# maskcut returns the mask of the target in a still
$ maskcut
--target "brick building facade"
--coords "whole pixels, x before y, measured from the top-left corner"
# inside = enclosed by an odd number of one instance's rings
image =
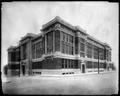
[[[8,65],[9,71],[8,69],[10,75],[23,75],[44,74],[58,74],[73,73],[77,74],[78,73],[93,72],[97,72],[99,68],[100,72],[104,71],[108,71],[113,69],[113,64],[111,61],[111,49],[109,45],[98,40],[87,34],[85,30],[84,30],[78,26],[73,26],[68,23],[60,18],[61,17],[56,16],[55,18],[46,24],[43,25],[40,34],[35,34],[29,33],[20,40],[18,46],[13,46],[8,48]]]

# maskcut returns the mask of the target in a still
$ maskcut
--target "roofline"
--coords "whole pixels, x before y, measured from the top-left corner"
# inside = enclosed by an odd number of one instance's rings
[[[107,43],[104,43],[104,45],[112,50],[111,46]]]
[[[105,46],[105,44],[99,40],[94,37],[90,35],[87,36],[87,37],[100,44],[104,46]]]
[[[53,24],[58,22],[59,23],[60,23],[74,31],[79,31],[87,35],[87,34],[86,30],[83,29],[79,26],[74,26],[70,24],[64,20],[62,19],[58,16],[56,16],[56,17],[47,23],[43,25],[41,31],[42,31],[46,28]]]
[[[87,30],[85,30],[79,26],[75,26],[75,31],[79,31],[85,34],[86,35],[88,35],[86,31]]]
[[[7,50],[9,51],[11,48],[13,50],[19,48],[21,46],[18,45],[16,46],[10,46]]]
[[[106,43],[102,42],[94,37],[89,35],[88,36],[89,38],[102,45],[105,47],[106,46],[112,50],[112,48]]]
[[[58,16],[56,16],[56,17],[47,23],[43,25],[41,30],[43,30],[49,26],[57,22],[58,22],[73,30],[75,30],[75,27],[70,24],[62,19]]]
[[[28,33],[23,37],[22,37],[20,41],[22,41],[27,38],[30,37],[35,37],[37,35],[32,33]]]
[[[39,34],[32,38],[32,42],[33,41],[39,37],[42,36],[42,33],[39,33]]]

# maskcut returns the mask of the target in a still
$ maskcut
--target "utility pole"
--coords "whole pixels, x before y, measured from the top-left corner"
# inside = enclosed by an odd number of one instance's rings
[[[99,73],[99,47],[98,49],[98,75]]]

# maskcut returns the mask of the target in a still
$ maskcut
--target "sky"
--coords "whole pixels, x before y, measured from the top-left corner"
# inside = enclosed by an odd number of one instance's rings
[[[112,50],[112,60],[115,64],[115,65],[118,69],[118,52],[119,24],[119,8],[118,10],[119,5],[118,3],[102,2],[41,2],[32,2],[28,1],[30,2],[6,2],[2,3],[2,20],[1,24],[2,39],[2,53],[1,60],[2,60],[1,64],[1,68],[8,63],[8,57],[7,50],[11,45],[16,46],[21,38],[22,37],[26,35],[28,33],[33,33],[37,34],[40,33],[40,29],[42,29],[42,25],[45,24],[57,16],[59,16],[64,20],[74,26],[79,26],[84,29],[87,33],[101,41],[107,43],[111,46]]]

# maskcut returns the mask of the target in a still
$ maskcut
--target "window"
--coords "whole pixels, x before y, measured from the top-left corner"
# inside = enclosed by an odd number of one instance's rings
[[[69,35],[69,43],[72,43],[72,37],[73,36]]]
[[[55,51],[60,51],[60,31],[56,31],[54,32],[55,34]]]
[[[42,62],[35,62],[33,63],[32,64],[32,69],[42,69]]]
[[[111,69],[112,67],[113,69],[113,64],[112,63],[109,64]]]
[[[81,38],[80,37],[80,42],[84,43],[85,41],[85,39]]]
[[[94,59],[98,59],[98,47],[94,46]]]
[[[94,62],[94,68],[98,68],[98,62]]]
[[[72,38],[71,42],[73,45],[73,36],[70,37]]]
[[[68,35],[66,35],[66,42],[69,42],[68,39],[69,41],[68,36]]]
[[[74,64],[75,61],[70,59],[62,59],[62,68],[69,68],[67,69],[72,68],[76,67],[74,68],[76,68],[77,64],[75,67]]]
[[[70,60],[68,60],[69,69],[71,67]]]
[[[62,37],[63,35],[61,43],[62,45],[62,53],[73,55],[73,47],[74,49],[73,44],[73,36],[70,35],[63,32],[61,33],[63,34]]]
[[[109,50],[109,61],[111,61],[111,52]]]
[[[65,34],[63,32],[63,41],[65,41]]]
[[[108,62],[109,60],[109,56],[108,52],[110,51],[106,50],[106,58]]]
[[[25,43],[23,46],[23,60],[27,58],[27,53],[26,50],[27,52],[27,47]]]
[[[89,43],[87,43],[87,56],[88,58],[92,58],[92,45]]]
[[[66,53],[67,55],[69,50],[68,49],[68,45],[66,43]]]
[[[65,68],[67,68],[67,59],[65,59]]]
[[[104,49],[101,49],[100,47],[99,52],[99,56],[100,60],[104,60]]]
[[[47,53],[51,53],[53,50],[53,32],[50,32],[46,34],[47,42]]]
[[[62,59],[62,68],[64,68],[64,59]]]
[[[20,61],[20,51],[16,51],[16,61]]]
[[[99,68],[104,68],[104,63],[99,63]]]
[[[11,61],[14,62],[15,60],[15,56],[16,58],[14,50],[12,53],[11,51]]]
[[[86,66],[86,68],[94,68],[92,66],[92,62],[91,61],[87,61]]]
[[[36,58],[40,58],[42,55],[42,41],[41,41],[37,43],[36,44]]]
[[[62,53],[65,53],[65,45],[63,41],[62,42]]]
[[[71,50],[73,56],[73,46],[72,48],[72,52]]]
[[[35,58],[35,44],[33,44],[32,48],[32,52],[34,52],[32,54],[34,60]]]
[[[75,62],[75,68],[78,68],[78,60],[73,61]]]
[[[85,49],[85,44],[84,43],[80,43],[80,51],[83,51],[84,53]]]
[[[74,68],[74,60],[71,60],[71,68]]]
[[[83,57],[85,57],[85,53],[81,52],[80,51],[80,56]]]

